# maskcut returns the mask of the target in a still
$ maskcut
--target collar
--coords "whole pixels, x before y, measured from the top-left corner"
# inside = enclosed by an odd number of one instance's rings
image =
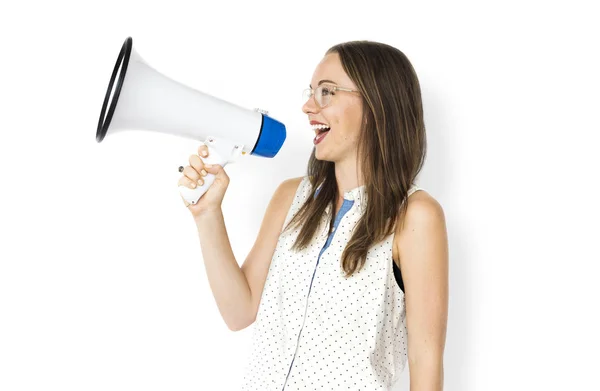
[[[366,200],[366,185],[363,185],[356,187],[347,191],[343,193],[344,202],[348,201],[353,203],[357,208],[364,209],[365,204]],[[315,198],[320,190],[322,185],[320,185],[317,189],[315,193]],[[330,205],[327,210],[332,207]]]

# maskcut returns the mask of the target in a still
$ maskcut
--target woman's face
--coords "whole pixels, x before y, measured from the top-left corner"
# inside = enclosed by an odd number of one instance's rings
[[[337,90],[330,93],[328,105],[323,108],[317,103],[314,96],[308,99],[302,107],[303,112],[307,114],[310,122],[315,121],[327,125],[330,129],[319,143],[315,145],[315,157],[319,160],[338,162],[350,158],[354,159],[356,154],[358,137],[361,129],[362,117],[362,99],[359,93]],[[356,86],[344,71],[337,53],[333,53],[325,56],[315,69],[310,86],[314,91],[319,85],[323,85],[331,91],[331,87],[336,86],[356,90]],[[318,130],[311,126],[315,134],[318,135]]]

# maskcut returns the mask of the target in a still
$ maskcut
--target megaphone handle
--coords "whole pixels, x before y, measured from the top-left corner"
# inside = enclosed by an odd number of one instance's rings
[[[209,173],[203,178],[204,182],[203,185],[192,189],[186,186],[181,185],[178,187],[181,195],[185,201],[191,204],[196,204],[213,183],[216,175]],[[209,155],[207,158],[203,158],[204,164],[218,164],[224,167],[228,162],[228,158],[221,155],[218,150],[207,144]]]

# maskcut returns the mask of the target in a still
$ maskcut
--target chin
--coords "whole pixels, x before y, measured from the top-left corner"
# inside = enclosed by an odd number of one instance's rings
[[[321,161],[328,161],[328,159],[321,156],[319,154],[315,154],[315,159]]]
[[[326,161],[333,162],[335,161],[333,160],[329,157],[328,156],[317,153],[315,153],[315,156],[316,160],[322,161]]]

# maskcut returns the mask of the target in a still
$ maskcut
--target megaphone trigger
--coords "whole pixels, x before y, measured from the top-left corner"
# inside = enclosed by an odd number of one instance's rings
[[[230,157],[229,162],[232,163],[236,162],[239,157],[243,154],[244,154],[243,149],[243,145],[235,145]]]

